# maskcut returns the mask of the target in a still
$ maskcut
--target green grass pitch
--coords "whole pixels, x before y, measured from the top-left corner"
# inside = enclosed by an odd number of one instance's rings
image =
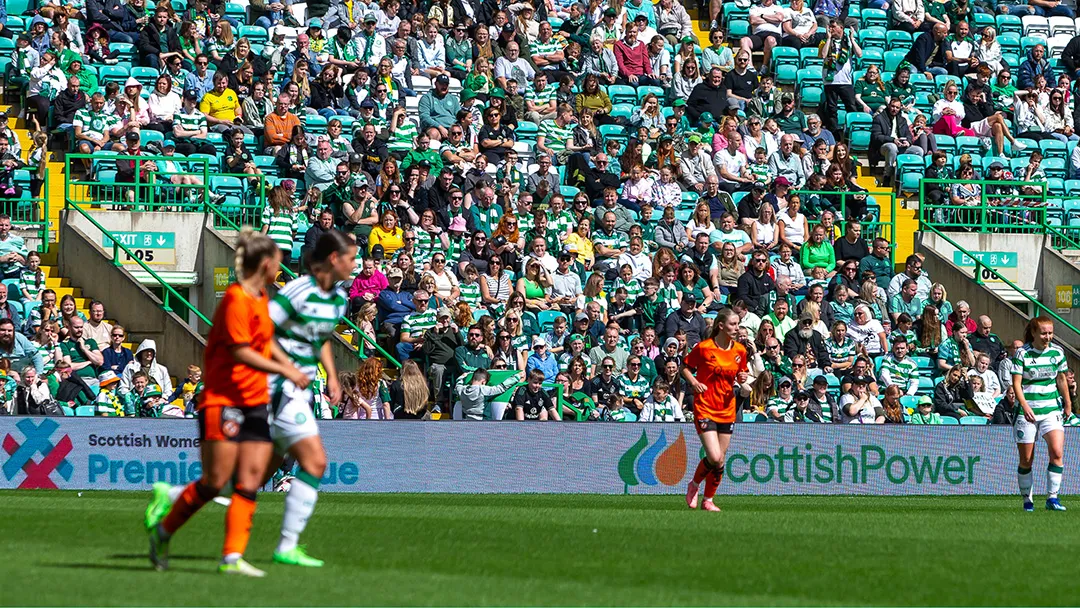
[[[1080,597],[1080,579],[1073,568],[1080,535],[1075,513],[1044,512],[1023,513],[1015,497],[927,498],[779,497],[721,497],[722,513],[689,512],[681,497],[565,495],[363,495],[323,494],[302,542],[328,565],[317,571],[270,564],[283,507],[282,494],[261,496],[247,558],[269,572],[264,580],[222,577],[215,570],[221,544],[224,508],[208,504],[172,541],[171,571],[159,574],[148,565],[142,515],[149,492],[0,492],[0,550],[4,556],[0,602],[5,605],[670,605],[1074,605]],[[1064,504],[1080,509],[1080,503],[1064,499]]]

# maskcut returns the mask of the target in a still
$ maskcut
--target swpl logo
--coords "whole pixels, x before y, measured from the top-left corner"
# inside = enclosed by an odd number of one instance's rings
[[[50,419],[45,419],[36,425],[32,419],[27,418],[18,422],[16,426],[23,436],[22,442],[10,433],[5,436],[2,443],[3,450],[8,456],[2,467],[2,471],[7,481],[13,481],[22,474],[26,474],[17,487],[21,489],[57,489],[56,485],[51,474],[56,473],[65,481],[70,480],[74,468],[66,458],[72,449],[72,443],[68,435],[63,435],[55,445],[50,438],[59,427],[58,423]],[[41,457],[39,461],[34,459],[39,453]]]

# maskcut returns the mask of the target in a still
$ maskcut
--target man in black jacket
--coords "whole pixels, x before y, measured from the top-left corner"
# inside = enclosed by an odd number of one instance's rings
[[[1074,81],[1080,78],[1080,34],[1073,37],[1063,50],[1058,62],[1058,64],[1070,77]]]
[[[425,332],[423,344],[420,350],[431,374],[434,400],[440,405],[447,402],[447,397],[443,385],[446,378],[455,379],[457,366],[455,355],[456,349],[463,344],[460,334],[452,324],[451,310],[445,306],[437,310],[436,321],[436,326]]]
[[[378,176],[384,162],[389,155],[388,150],[384,142],[377,138],[374,124],[368,124],[363,127],[359,136],[353,139],[352,146],[355,153],[361,157],[362,168],[368,175],[371,180]]]
[[[990,367],[997,373],[1001,361],[1006,357],[1005,347],[1002,341],[996,334],[992,333],[992,319],[984,314],[978,318],[976,331],[969,335],[969,344],[973,350],[987,355],[990,359]]]
[[[872,121],[870,152],[876,152],[883,157],[885,165],[882,185],[890,186],[895,176],[896,160],[899,154],[916,154],[922,157],[926,152],[920,147],[912,144],[913,139],[909,124],[903,113],[903,101],[898,98],[892,98],[886,107],[875,115]],[[876,157],[871,159],[871,164],[876,163]]]
[[[449,166],[444,166],[435,182],[431,187],[422,189],[416,194],[415,212],[419,215],[429,208],[436,214],[436,223],[445,230],[449,227],[450,218],[448,211],[450,204],[451,190],[453,190],[454,169]]]
[[[963,105],[965,114],[961,122],[962,126],[972,129],[978,137],[984,138],[988,137],[992,139],[995,155],[1004,156],[1004,141],[1007,137],[1015,151],[1023,150],[1025,146],[1019,143],[1011,133],[1003,114],[995,111],[992,104],[988,101],[984,92],[980,89],[969,87],[965,93]]]
[[[762,317],[768,314],[768,297],[771,292],[775,291],[776,287],[775,281],[767,272],[769,264],[768,259],[768,254],[762,251],[757,251],[752,255],[750,268],[740,276],[737,283],[736,298],[744,301],[749,311]]]
[[[688,292],[683,294],[679,308],[668,315],[665,322],[663,335],[668,338],[672,338],[680,329],[686,333],[686,341],[688,345],[694,345],[706,337],[707,331],[707,325],[702,314],[696,309],[697,301],[693,293]]]
[[[928,74],[932,76],[948,74],[945,52],[947,47],[945,40],[948,34],[948,29],[942,22],[934,26],[932,32],[925,32],[916,37],[904,60],[912,65],[912,70]]]
[[[823,337],[820,333],[813,328],[814,320],[808,313],[804,313],[800,316],[798,326],[786,333],[783,343],[783,351],[785,356],[793,359],[797,355],[802,355],[806,358],[808,367],[811,371],[818,370],[827,373],[831,371],[831,359]]]
[[[322,235],[332,230],[334,226],[334,214],[332,210],[324,207],[320,213],[318,221],[309,227],[304,237],[304,243],[301,248],[301,265],[302,269],[304,265],[303,261],[306,257],[308,252],[314,250],[316,244]]]
[[[53,118],[57,127],[71,135],[73,131],[74,114],[81,109],[89,104],[89,98],[85,91],[80,90],[81,82],[77,76],[72,76],[68,81],[67,86],[53,101]]]
[[[713,68],[704,81],[695,86],[687,100],[686,109],[686,114],[691,123],[696,123],[701,115],[707,112],[714,116],[722,116],[728,107],[727,90],[723,85],[724,73],[718,68]]]
[[[141,30],[137,46],[140,58],[144,64],[156,70],[160,69],[167,58],[173,54],[178,54],[180,50],[179,38],[174,27],[169,24],[169,12],[164,8],[158,8],[155,12],[153,19]]]

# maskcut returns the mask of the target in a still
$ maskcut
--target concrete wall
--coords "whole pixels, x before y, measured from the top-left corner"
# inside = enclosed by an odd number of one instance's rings
[[[952,263],[952,247],[944,255],[928,245],[935,235],[923,233],[916,243],[916,251],[923,253],[926,257],[924,266],[936,282],[940,282],[947,287],[950,301],[955,303],[960,300],[967,300],[974,316],[987,315],[993,320],[993,331],[1005,342],[1021,338],[1029,317],[993,291],[973,282],[970,269],[960,268]],[[1080,352],[1076,347],[1080,342],[1080,337],[1063,327],[1057,327],[1058,342],[1065,348],[1071,369],[1080,369]],[[1034,284],[1036,272],[1025,272]]]
[[[1039,298],[1046,306],[1056,310],[1061,317],[1080,329],[1080,308],[1056,308],[1056,287],[1067,285],[1080,285],[1080,268],[1059,253],[1050,248],[1046,248],[1042,257],[1042,263],[1039,274]]]
[[[984,252],[1001,252],[1014,253],[1018,256],[1015,268],[995,268],[1004,276],[1025,290],[1038,289],[1035,270],[1039,268],[1045,237],[1040,235],[1018,234],[1001,234],[951,232],[947,235],[963,248],[973,253]],[[935,234],[925,231],[921,236],[921,243],[931,247],[942,254],[949,262],[953,262],[955,248]],[[974,266],[957,267],[971,277],[974,273]],[[920,251],[918,242],[915,251]],[[897,261],[902,265],[902,259]]]
[[[189,364],[202,362],[206,341],[175,314],[161,310],[161,301],[146,287],[140,284],[128,271],[113,264],[110,252],[105,252],[100,246],[100,232],[95,239],[67,220],[78,214],[71,212],[62,212],[61,231],[58,260],[61,276],[72,277],[88,296],[101,300],[111,316],[126,328],[132,342],[136,343],[149,337],[158,343],[158,360],[167,367],[172,375],[182,378]]]
[[[91,210],[90,215],[106,229],[110,231],[133,232],[171,232],[175,234],[175,264],[160,265],[152,263],[151,268],[186,272],[197,271],[197,263],[203,235],[202,226],[205,216],[199,213],[107,211],[103,210]],[[68,215],[68,220],[91,238],[92,242],[100,246],[102,242],[102,232],[79,213]],[[200,278],[207,276],[200,273]]]

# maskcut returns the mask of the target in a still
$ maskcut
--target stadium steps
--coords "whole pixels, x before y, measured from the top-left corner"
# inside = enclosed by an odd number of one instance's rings
[[[893,191],[889,188],[879,186],[875,177],[871,176],[869,168],[865,166],[860,166],[857,182],[860,187],[864,188],[872,195],[880,195],[881,211],[880,221],[885,222],[895,219],[896,223],[895,232],[892,238],[894,250],[894,260],[899,263],[914,252],[914,235],[919,228],[915,209],[908,209],[902,200],[897,199],[896,212],[896,218],[892,218],[890,206],[887,204],[888,198]]]

